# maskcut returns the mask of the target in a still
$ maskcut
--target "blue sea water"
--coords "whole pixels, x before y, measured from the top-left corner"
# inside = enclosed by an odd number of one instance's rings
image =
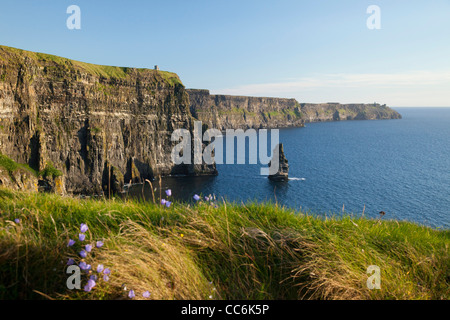
[[[284,183],[272,182],[260,174],[261,165],[218,165],[219,176],[213,177],[188,177],[164,179],[164,188],[172,188],[175,198],[186,200],[191,199],[194,194],[215,194],[217,198],[224,198],[231,201],[243,202],[252,201],[272,201],[291,208],[327,215],[346,213],[361,215],[363,210],[368,217],[378,217],[378,211],[386,211],[385,219],[407,220],[437,228],[450,228],[450,108],[395,108],[404,118],[397,120],[356,121],[316,123],[307,124],[304,128],[279,129],[280,139],[290,166],[289,174],[291,180]]]

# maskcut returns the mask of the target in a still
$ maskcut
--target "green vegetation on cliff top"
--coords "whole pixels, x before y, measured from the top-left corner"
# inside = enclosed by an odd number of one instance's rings
[[[0,152],[0,168],[2,168],[9,172],[7,173],[12,173],[18,170],[22,169],[28,172],[37,177],[38,176],[38,172],[27,165],[25,164],[21,164],[16,162]]]
[[[152,69],[140,68],[134,68],[111,66],[99,65],[77,61],[53,55],[28,51],[24,50],[0,45],[0,61],[7,59],[12,54],[30,58],[38,63],[53,62],[59,65],[66,66],[70,66],[90,74],[109,79],[109,78],[124,79],[133,71],[154,73],[161,77],[165,81],[167,81],[170,85],[181,84],[182,83],[177,74],[165,71],[157,71]]]
[[[45,168],[39,172],[31,167],[27,164],[18,163],[0,152],[0,167],[6,170],[10,174],[15,172],[18,170],[24,170],[30,173],[37,178],[41,177],[46,178],[55,178],[63,175],[63,173],[59,170],[54,167],[53,163],[47,161]]]
[[[79,199],[48,194],[14,192],[0,187],[0,299],[52,298],[59,299],[126,299],[128,291],[123,291],[123,285],[135,291],[136,297],[142,299],[142,293],[148,290],[151,294],[150,299],[436,299],[449,299],[449,248],[450,231],[433,229],[407,222],[373,219],[351,216],[322,218],[280,207],[275,204],[238,204],[200,201],[194,205],[174,203],[169,207],[135,201]],[[79,253],[87,243],[95,247],[83,260],[91,266],[94,275],[99,264],[111,270],[109,281],[104,281],[101,273],[95,287],[89,292],[83,292],[88,277],[83,273],[81,290],[68,290],[66,286],[67,276],[66,272],[68,257],[80,262]],[[381,289],[369,290],[367,286],[367,267],[375,264],[381,269]],[[81,223],[87,223],[86,241],[80,242],[78,238]],[[98,239],[105,243],[100,249],[95,246]],[[67,246],[70,238],[76,241],[72,247]]]

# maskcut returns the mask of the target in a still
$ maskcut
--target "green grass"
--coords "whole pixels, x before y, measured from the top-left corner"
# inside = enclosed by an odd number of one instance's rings
[[[0,153],[0,167],[5,169],[10,174],[11,174],[18,170],[23,170],[27,171],[36,177],[50,178],[54,178],[62,176],[62,172],[54,167],[53,163],[49,162],[47,163],[45,168],[39,172],[31,168],[29,165],[25,164],[18,163],[13,160],[7,156]]]
[[[265,112],[265,114],[271,117],[277,117],[282,115],[282,113],[278,111],[267,111],[269,112]]]
[[[258,114],[262,114],[266,116],[271,118],[276,117],[286,117],[288,114],[292,117],[301,118],[302,114],[296,110],[288,109],[283,109],[279,111],[276,110],[260,112],[261,113],[247,111],[247,110],[240,108],[233,107],[232,109],[222,109],[218,111],[219,115],[234,115],[245,116],[243,115],[252,116],[257,116]],[[211,108],[215,108],[213,105]]]
[[[48,162],[46,166],[43,170],[39,172],[39,176],[46,178],[55,178],[63,175],[63,174],[60,170],[56,169],[52,163]]]
[[[436,230],[411,223],[347,216],[339,218],[323,218],[282,208],[274,204],[197,203],[193,205],[175,203],[169,208],[151,203],[142,203],[136,201],[79,199],[48,194],[14,192],[0,187],[0,299],[52,298],[57,299],[115,299],[127,297],[122,285],[134,290],[138,298],[144,290],[150,290],[152,299],[219,299],[449,299],[449,260],[448,250],[450,235],[449,230]],[[111,269],[112,273],[108,282],[99,281],[91,292],[66,289],[66,262],[69,257],[79,260],[77,253],[81,248],[78,240],[74,247],[67,247],[68,239],[77,239],[81,222],[89,226],[86,243],[102,240],[106,244],[101,248],[94,248],[85,260],[95,268],[99,263]],[[369,265],[378,265],[381,270],[381,290],[368,290],[366,284],[368,276],[366,272]]]
[[[182,83],[180,79],[176,73],[169,72],[165,71],[152,71],[157,73],[159,75],[167,82],[172,86],[178,85],[182,85]],[[139,69],[137,70],[144,71],[149,69]]]
[[[53,68],[47,63],[52,62],[60,67],[78,70],[107,79],[124,79],[128,77],[131,72],[135,71],[140,72],[153,73],[157,76],[155,77],[167,82],[170,86],[183,85],[177,74],[165,71],[159,71],[143,68],[134,68],[100,65],[82,62],[48,54],[29,51],[0,45],[0,61],[7,61],[9,55],[19,55],[21,58],[26,57],[40,64],[45,65],[49,68]]]
[[[3,168],[9,172],[10,174],[16,171],[21,169],[29,172],[33,175],[37,177],[39,175],[37,171],[33,169],[26,164],[24,164],[18,163],[13,160],[7,156],[0,153],[0,167]]]
[[[95,134],[98,134],[102,132],[102,129],[99,127],[92,127],[91,132]]]
[[[295,118],[301,118],[302,116],[301,112],[298,111],[293,109],[282,109],[279,111],[276,110],[264,112],[264,114],[268,117],[285,117],[288,115]]]

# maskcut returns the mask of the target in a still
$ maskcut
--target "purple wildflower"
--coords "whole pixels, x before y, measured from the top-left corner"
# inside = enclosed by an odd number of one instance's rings
[[[170,201],[166,201],[165,205],[166,205],[167,208],[169,208],[171,204],[171,202]]]
[[[101,241],[97,241],[96,243],[96,247],[99,248],[103,246],[105,244]]]
[[[79,234],[79,239],[80,241],[84,241],[86,236],[84,235],[86,234]]]
[[[103,272],[105,275],[109,275],[111,272],[109,268],[105,268],[103,271]]]
[[[75,241],[71,239],[70,239],[67,246],[70,247],[74,245],[75,243]]]
[[[97,281],[98,278],[97,275],[91,275],[90,278],[91,280],[96,281]]]
[[[104,275],[103,278],[104,281],[107,282],[109,281],[109,276],[108,275]]]
[[[200,198],[196,193],[193,197],[195,201],[199,201],[200,199]]]
[[[165,191],[166,194],[169,198],[172,194],[172,193],[171,189],[169,189]]]
[[[82,223],[80,227],[80,231],[83,233],[85,233],[88,229],[88,228],[87,224],[83,223]]]
[[[209,201],[211,199],[209,197],[205,196],[205,201]]]
[[[128,294],[128,297],[131,299],[133,299],[135,296],[134,290],[131,289]]]
[[[161,199],[161,205],[165,205],[166,204],[166,200],[165,199]]]
[[[86,270],[87,265],[86,262],[82,261],[79,263],[79,265],[80,269],[85,270]]]
[[[150,293],[149,291],[145,291],[143,294],[144,299],[145,298],[149,298],[151,294]]]
[[[71,258],[69,258],[67,264],[68,266],[76,264],[75,263],[75,261]]]
[[[88,253],[84,250],[81,250],[79,253],[79,254],[82,258],[86,258],[87,254]]]
[[[15,223],[19,224],[20,223],[20,219],[17,218],[13,221],[15,221]]]
[[[95,287],[96,283],[94,280],[90,279],[89,278],[87,285],[92,288]]]
[[[92,286],[91,288],[88,284],[84,286],[84,291],[86,292],[90,292],[92,290]]]
[[[97,267],[97,269],[96,269],[98,273],[100,273],[104,270],[104,266],[101,264],[100,263]]]
[[[85,246],[85,250],[88,252],[91,252],[92,250],[92,245],[89,245],[89,244]]]
[[[86,264],[86,266],[85,270],[88,271],[91,269],[91,265],[90,264]]]

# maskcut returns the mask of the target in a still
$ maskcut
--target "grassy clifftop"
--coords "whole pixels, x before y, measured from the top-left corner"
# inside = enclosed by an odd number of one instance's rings
[[[177,74],[165,71],[159,71],[143,68],[135,68],[111,66],[99,65],[77,61],[53,55],[29,51],[0,45],[0,62],[2,61],[6,63],[14,61],[21,62],[27,58],[37,64],[47,68],[53,65],[63,66],[67,69],[72,69],[80,72],[107,79],[115,78],[116,79],[125,79],[132,73],[137,72],[153,74],[157,77],[167,82],[172,85],[182,83]]]
[[[190,205],[173,203],[169,208],[158,204],[110,200],[83,200],[49,194],[23,193],[0,188],[0,299],[48,298],[63,299],[111,299],[126,298],[131,288],[139,299],[146,290],[151,294],[149,299],[422,299],[449,299],[449,258],[448,251],[450,232],[435,230],[411,223],[351,217],[321,219],[301,212],[295,212],[269,204],[236,204],[202,201]],[[83,272],[81,290],[67,290],[66,263],[70,257],[77,264],[84,262],[92,267],[88,273]],[[366,286],[368,265],[378,265],[381,271],[381,289],[369,290]],[[91,274],[97,276],[96,284],[89,293],[82,289]],[[86,239],[82,242],[78,239],[82,222],[87,224]],[[93,249],[82,259],[79,254],[86,244],[93,244]],[[96,271],[99,265],[110,270],[109,279]],[[68,247],[69,239],[75,240],[75,245]],[[102,241],[103,246],[96,248],[96,241]]]

